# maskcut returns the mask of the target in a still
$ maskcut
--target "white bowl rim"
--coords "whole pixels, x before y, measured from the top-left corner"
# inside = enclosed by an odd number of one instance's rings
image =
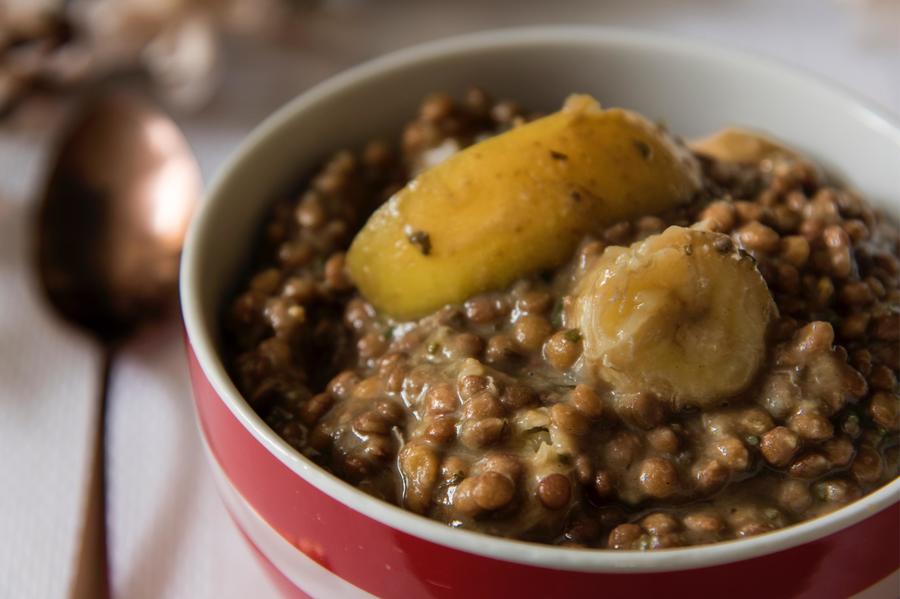
[[[863,115],[868,124],[895,141],[900,152],[900,125],[893,119],[846,90],[776,62],[717,46],[660,34],[600,26],[558,25],[490,30],[437,40],[392,52],[339,73],[294,98],[262,122],[237,149],[218,172],[190,228],[182,260],[180,283],[183,317],[189,343],[214,390],[239,422],[275,457],[311,485],[342,504],[378,522],[421,539],[464,552],[515,563],[562,570],[611,573],[666,572],[714,566],[775,553],[828,536],[892,506],[900,497],[900,478],[845,507],[821,517],[755,537],[706,545],[646,552],[572,549],[506,539],[450,527],[374,498],[329,473],[299,453],[272,431],[244,400],[227,373],[215,347],[213,332],[204,328],[199,298],[199,248],[209,232],[207,223],[231,171],[296,114],[359,81],[375,78],[396,68],[452,54],[475,53],[491,49],[565,43],[588,46],[599,42],[700,56],[707,60],[726,61],[736,68],[752,68],[776,72],[779,76],[797,79]]]

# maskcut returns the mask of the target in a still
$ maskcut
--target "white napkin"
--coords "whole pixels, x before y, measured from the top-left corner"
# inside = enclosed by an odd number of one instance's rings
[[[181,122],[208,178],[248,130],[270,111],[316,81],[353,62],[396,47],[464,31],[519,24],[572,22],[639,27],[688,35],[773,56],[827,76],[900,114],[900,36],[870,39],[850,5],[814,0],[737,0],[729,3],[610,0],[602,3],[580,0],[560,4],[536,2],[525,10],[518,1],[504,0],[495,3],[359,2],[347,13],[310,17],[301,49],[248,55],[235,52],[224,92],[208,111]],[[34,138],[0,129],[0,597],[31,598],[64,597],[71,572],[81,515],[87,451],[99,373],[99,351],[86,338],[56,321],[44,308],[29,273],[30,219],[41,180],[49,135]],[[111,389],[110,514],[113,587],[116,596],[128,598],[270,597],[276,593],[223,509],[205,465],[192,408],[180,330],[174,322],[127,345],[115,364]]]
[[[114,588],[118,597],[154,599],[160,597],[263,597],[275,593],[219,501],[206,464],[191,402],[181,330],[175,325],[145,336],[128,348],[120,357],[112,384],[110,469],[114,474],[111,491],[111,551]]]

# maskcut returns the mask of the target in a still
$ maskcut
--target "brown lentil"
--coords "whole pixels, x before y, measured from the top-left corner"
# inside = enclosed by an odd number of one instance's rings
[[[807,453],[794,461],[789,470],[792,476],[803,479],[813,479],[818,477],[825,473],[829,467],[829,462],[824,456],[818,453]]]
[[[611,531],[609,536],[608,545],[611,549],[631,549],[633,544],[644,534],[643,528],[635,524],[621,524]]]
[[[651,430],[646,433],[648,442],[654,449],[662,453],[673,455],[676,454],[679,448],[679,441],[677,435],[670,427],[662,426]]]
[[[847,436],[838,436],[830,439],[822,445],[822,449],[826,457],[831,465],[841,467],[845,466],[850,463],[855,451],[852,441]]]
[[[559,331],[551,336],[544,345],[543,353],[547,361],[557,370],[564,371],[571,367],[581,354],[581,348],[580,335],[575,330],[568,330],[566,331]]]
[[[576,410],[585,416],[592,419],[597,419],[601,417],[603,413],[603,404],[601,399],[597,393],[587,385],[578,384],[572,392],[572,403]]]
[[[538,486],[538,496],[542,504],[549,509],[554,510],[560,509],[568,505],[571,495],[571,485],[568,478],[564,474],[555,473],[542,478]]]
[[[586,434],[589,429],[589,423],[585,417],[576,409],[568,403],[557,403],[550,408],[550,417],[552,425],[569,434],[579,436]]]
[[[673,495],[677,490],[678,477],[676,469],[670,461],[664,458],[658,457],[647,459],[641,464],[639,478],[642,487],[645,493],[652,497],[659,498],[664,498]]]
[[[538,315],[530,314],[526,314],[518,319],[513,327],[513,336],[518,346],[523,350],[530,351],[534,351],[540,348],[552,330],[550,323],[544,318]]]
[[[508,409],[516,410],[533,404],[538,401],[538,394],[526,386],[522,385],[509,385],[504,390],[500,398],[501,403]]]
[[[879,391],[873,395],[869,407],[869,411],[873,419],[878,425],[887,430],[895,432],[900,428],[900,395]]]
[[[494,510],[502,507],[506,505],[512,500],[515,488],[509,478],[501,474],[490,471],[479,476],[477,482],[472,491],[472,495],[475,502],[479,507],[485,510]]]
[[[492,336],[488,339],[485,351],[485,360],[489,363],[501,364],[508,361],[516,356],[518,352],[516,344],[509,336],[502,334]]]

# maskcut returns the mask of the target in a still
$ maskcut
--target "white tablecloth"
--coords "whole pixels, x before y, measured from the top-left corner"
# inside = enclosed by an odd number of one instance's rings
[[[818,0],[648,1],[513,2],[477,3],[385,2],[343,1],[339,12],[311,17],[289,49],[233,52],[224,91],[208,109],[181,122],[208,178],[252,126],[284,101],[341,68],[394,48],[446,35],[492,27],[542,23],[567,23],[615,25],[669,32],[768,55],[825,76],[900,114],[900,11],[868,21],[862,17],[864,2]],[[98,385],[99,352],[87,339],[57,322],[42,305],[29,272],[29,225],[45,165],[49,135],[0,130],[0,598],[63,597],[71,574],[80,518],[91,417]],[[213,489],[195,426],[179,328],[171,322],[128,345],[115,364],[111,389],[110,488],[111,548],[114,592],[118,597],[268,597],[276,593],[229,520]],[[895,0],[870,1],[868,5],[897,4]]]

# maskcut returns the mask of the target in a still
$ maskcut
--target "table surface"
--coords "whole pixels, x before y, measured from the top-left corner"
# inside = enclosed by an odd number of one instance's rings
[[[897,1],[771,0],[696,0],[512,2],[376,2],[333,0],[329,12],[311,16],[288,47],[228,47],[229,67],[222,92],[202,113],[178,118],[198,156],[206,180],[254,125],[282,103],[338,70],[386,51],[451,34],[497,27],[547,23],[600,24],[666,32],[762,54],[819,74],[852,90],[896,115],[900,113],[900,13]],[[29,227],[54,131],[11,130],[0,128],[0,358],[0,597],[64,597],[77,544],[89,436],[98,387],[100,352],[86,338],[56,322],[43,305],[28,267],[30,255]],[[205,464],[194,419],[179,327],[173,322],[141,336],[122,351],[115,364],[111,386],[110,487],[111,550],[114,593],[121,597],[269,597],[276,593],[225,513]]]

